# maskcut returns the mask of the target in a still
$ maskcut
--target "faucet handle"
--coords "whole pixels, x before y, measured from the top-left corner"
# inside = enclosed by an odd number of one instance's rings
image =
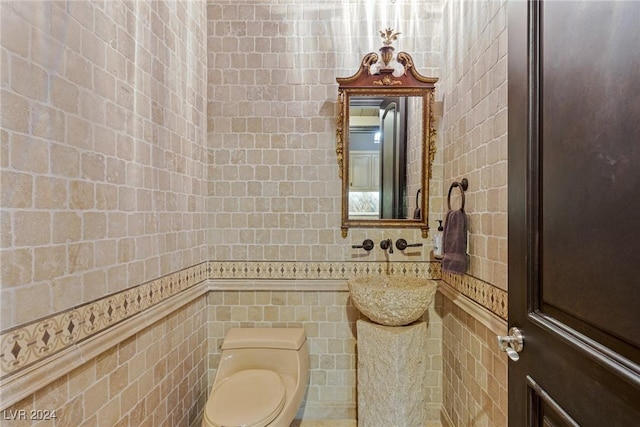
[[[372,250],[374,246],[374,242],[370,239],[367,239],[363,241],[362,245],[352,245],[352,248],[356,249],[359,248],[365,249],[367,252]]]
[[[424,245],[421,243],[408,244],[406,240],[402,238],[401,238],[396,241],[396,248],[401,251],[405,250],[408,247],[420,247]]]

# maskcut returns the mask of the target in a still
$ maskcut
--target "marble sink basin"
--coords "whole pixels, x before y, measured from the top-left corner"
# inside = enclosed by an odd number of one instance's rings
[[[353,303],[359,311],[375,323],[388,326],[398,326],[407,325],[419,319],[424,313],[434,298],[437,288],[437,282],[429,279],[411,277],[387,275],[376,275],[354,278],[348,281],[349,292]]]

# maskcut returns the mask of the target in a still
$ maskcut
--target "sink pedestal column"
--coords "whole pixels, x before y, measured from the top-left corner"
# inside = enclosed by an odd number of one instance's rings
[[[357,322],[357,401],[358,427],[378,427],[383,426],[406,427],[424,427],[427,422],[427,397],[428,391],[426,386],[427,360],[427,323],[421,321],[405,326],[392,327],[376,324],[360,318]]]

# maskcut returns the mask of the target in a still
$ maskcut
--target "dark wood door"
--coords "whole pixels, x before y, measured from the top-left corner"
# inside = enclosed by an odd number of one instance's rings
[[[396,185],[396,172],[398,133],[397,129],[398,125],[398,104],[395,99],[387,98],[380,107],[381,113],[381,144],[380,175],[381,182],[380,189],[381,211],[381,218],[386,219],[398,218],[395,215],[395,206],[397,205],[395,189]]]
[[[525,339],[519,362],[509,361],[509,423],[510,427],[572,425],[602,427],[640,426],[640,2],[634,1],[514,1],[508,3],[509,73],[509,327],[519,327]]]
[[[380,106],[381,120],[381,146],[380,174],[381,184],[380,194],[382,219],[407,219],[407,210],[405,198],[406,182],[406,143],[407,97],[386,97]]]

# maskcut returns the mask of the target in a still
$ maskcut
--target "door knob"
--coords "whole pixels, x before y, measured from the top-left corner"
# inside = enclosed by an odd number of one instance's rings
[[[512,327],[509,331],[509,336],[497,336],[498,344],[500,350],[506,352],[509,358],[514,361],[519,361],[519,352],[521,352],[523,348],[524,342],[524,337],[521,332],[517,327]]]

